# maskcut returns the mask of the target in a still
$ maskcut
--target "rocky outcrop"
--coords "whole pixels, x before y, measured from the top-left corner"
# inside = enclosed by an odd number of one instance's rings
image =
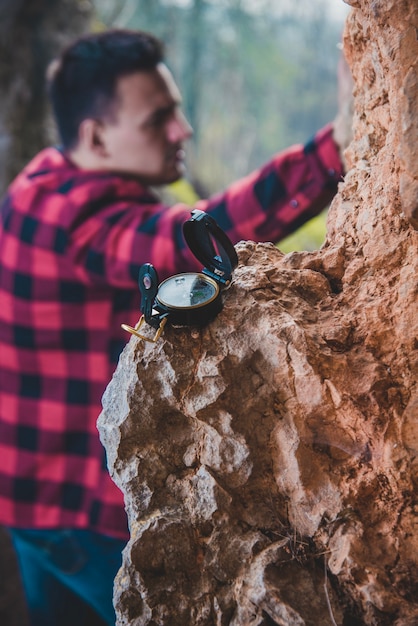
[[[245,242],[238,245],[239,263],[219,316],[203,330],[168,327],[155,346],[132,338],[124,351],[114,377],[105,394],[98,424],[113,478],[125,494],[131,534],[114,590],[119,625],[222,626],[278,625],[411,626],[418,624],[418,427],[417,359],[418,353],[417,277],[418,135],[418,6],[414,0],[353,0],[343,42],[355,83],[355,135],[346,156],[350,169],[330,210],[326,244],[318,252],[283,255],[273,245]]]

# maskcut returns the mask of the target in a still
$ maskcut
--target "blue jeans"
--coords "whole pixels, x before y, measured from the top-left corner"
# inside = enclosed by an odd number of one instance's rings
[[[112,602],[114,578],[122,562],[121,553],[125,545],[124,541],[108,537],[86,530],[26,530],[9,528],[16,552],[29,611],[31,626],[115,626],[115,615]]]

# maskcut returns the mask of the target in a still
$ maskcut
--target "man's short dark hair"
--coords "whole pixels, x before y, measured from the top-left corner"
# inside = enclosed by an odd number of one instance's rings
[[[108,115],[114,102],[117,81],[120,77],[139,71],[151,71],[163,60],[163,47],[161,42],[151,34],[142,32],[122,29],[114,29],[107,31],[83,36],[66,48],[58,59],[51,64],[48,74],[48,91],[63,147],[67,149],[77,144],[79,124],[86,118],[98,118]]]

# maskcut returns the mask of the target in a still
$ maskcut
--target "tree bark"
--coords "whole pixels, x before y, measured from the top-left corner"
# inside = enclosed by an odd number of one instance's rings
[[[50,115],[45,90],[45,72],[50,61],[69,40],[89,29],[92,12],[92,3],[88,0],[2,0],[0,7],[0,86],[2,97],[0,104],[0,195],[2,195],[10,182],[15,176],[38,151],[57,139]]]

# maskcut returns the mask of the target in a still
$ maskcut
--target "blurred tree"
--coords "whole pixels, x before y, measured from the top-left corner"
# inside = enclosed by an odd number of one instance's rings
[[[55,132],[51,123],[45,93],[45,72],[50,61],[66,42],[75,36],[89,30],[93,7],[91,0],[2,0],[0,4],[0,88],[2,95],[0,102],[0,194],[4,192],[9,182],[34,155],[38,151],[55,139]]]
[[[4,528],[0,527],[0,622],[1,626],[29,626],[29,619],[23,589],[20,583],[20,576],[17,561],[9,534]]]

